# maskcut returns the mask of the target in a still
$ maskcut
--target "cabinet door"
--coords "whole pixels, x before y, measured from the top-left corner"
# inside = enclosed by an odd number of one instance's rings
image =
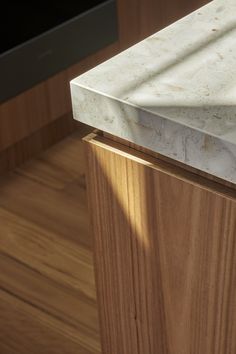
[[[94,236],[96,277],[102,337],[103,354],[229,354],[236,353],[236,193],[207,180],[174,167],[104,138],[91,137],[84,143],[88,164],[87,176],[90,208]]]

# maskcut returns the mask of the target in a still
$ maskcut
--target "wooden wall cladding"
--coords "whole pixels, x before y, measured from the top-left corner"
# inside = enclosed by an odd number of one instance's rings
[[[30,135],[41,128],[55,120],[71,112],[71,104],[69,86],[69,82],[72,78],[89,69],[113,54],[115,54],[118,49],[118,44],[113,44],[64,71],[63,71],[12,99],[0,105],[0,152],[12,145]]]
[[[82,124],[73,120],[70,113],[59,118],[47,125],[36,131],[30,135],[10,146],[2,152],[0,150],[0,175],[7,171],[11,170],[20,165],[26,161],[37,155],[42,151],[45,150],[53,144],[59,141],[64,138],[75,130],[76,126],[83,131]]]
[[[163,28],[200,7],[208,3],[210,0],[128,0],[118,0],[118,5],[120,29],[120,40],[121,48],[127,47],[140,40]]]

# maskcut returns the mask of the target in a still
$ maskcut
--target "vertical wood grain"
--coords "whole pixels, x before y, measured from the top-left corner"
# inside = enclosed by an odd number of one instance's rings
[[[83,132],[83,126],[78,122],[74,121],[72,117],[72,112],[59,118],[28,136],[0,152],[0,176],[8,171],[13,169],[22,164],[26,161],[39,154],[43,150],[45,150],[74,131],[76,128]]]
[[[95,244],[96,273],[103,349],[103,354],[144,354],[231,354],[236,352],[236,299],[235,295],[236,287],[236,198],[234,190],[229,197],[208,181],[196,183],[187,172],[179,171],[177,167],[167,169],[154,160],[127,148],[103,138],[90,138],[85,141],[85,148],[88,164],[87,175],[91,217],[93,225]]]
[[[118,0],[117,4],[119,17],[119,26],[120,30],[119,35],[120,47],[123,49],[139,41],[176,21],[209,2],[209,0],[178,0],[174,1],[170,0],[133,0],[128,2],[125,0]]]
[[[119,28],[119,40],[120,50],[123,50],[130,46],[139,41],[140,35],[139,8],[140,10],[138,0],[129,0],[129,3],[125,0],[118,0],[117,3],[118,18]]]
[[[179,0],[175,1],[167,0],[159,0],[162,14],[162,20],[164,25],[166,26],[172,23],[185,16],[199,8],[210,2],[210,0]]]

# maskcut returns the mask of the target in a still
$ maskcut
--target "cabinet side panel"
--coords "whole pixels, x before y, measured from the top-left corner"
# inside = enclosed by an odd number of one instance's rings
[[[92,139],[85,142],[85,148],[88,164],[87,176],[90,208],[94,234],[97,287],[104,354],[201,354],[230,354],[236,352],[236,297],[234,296],[236,288],[236,250],[235,246],[236,228],[236,210],[235,201],[203,186],[164,170],[142,158],[136,157],[122,148],[118,149]]]

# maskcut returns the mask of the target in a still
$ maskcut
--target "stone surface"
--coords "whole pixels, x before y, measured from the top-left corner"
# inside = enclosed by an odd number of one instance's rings
[[[216,0],[166,28],[75,79],[71,83],[74,118],[89,125],[125,139],[196,168],[232,182],[236,184],[236,0]]]

